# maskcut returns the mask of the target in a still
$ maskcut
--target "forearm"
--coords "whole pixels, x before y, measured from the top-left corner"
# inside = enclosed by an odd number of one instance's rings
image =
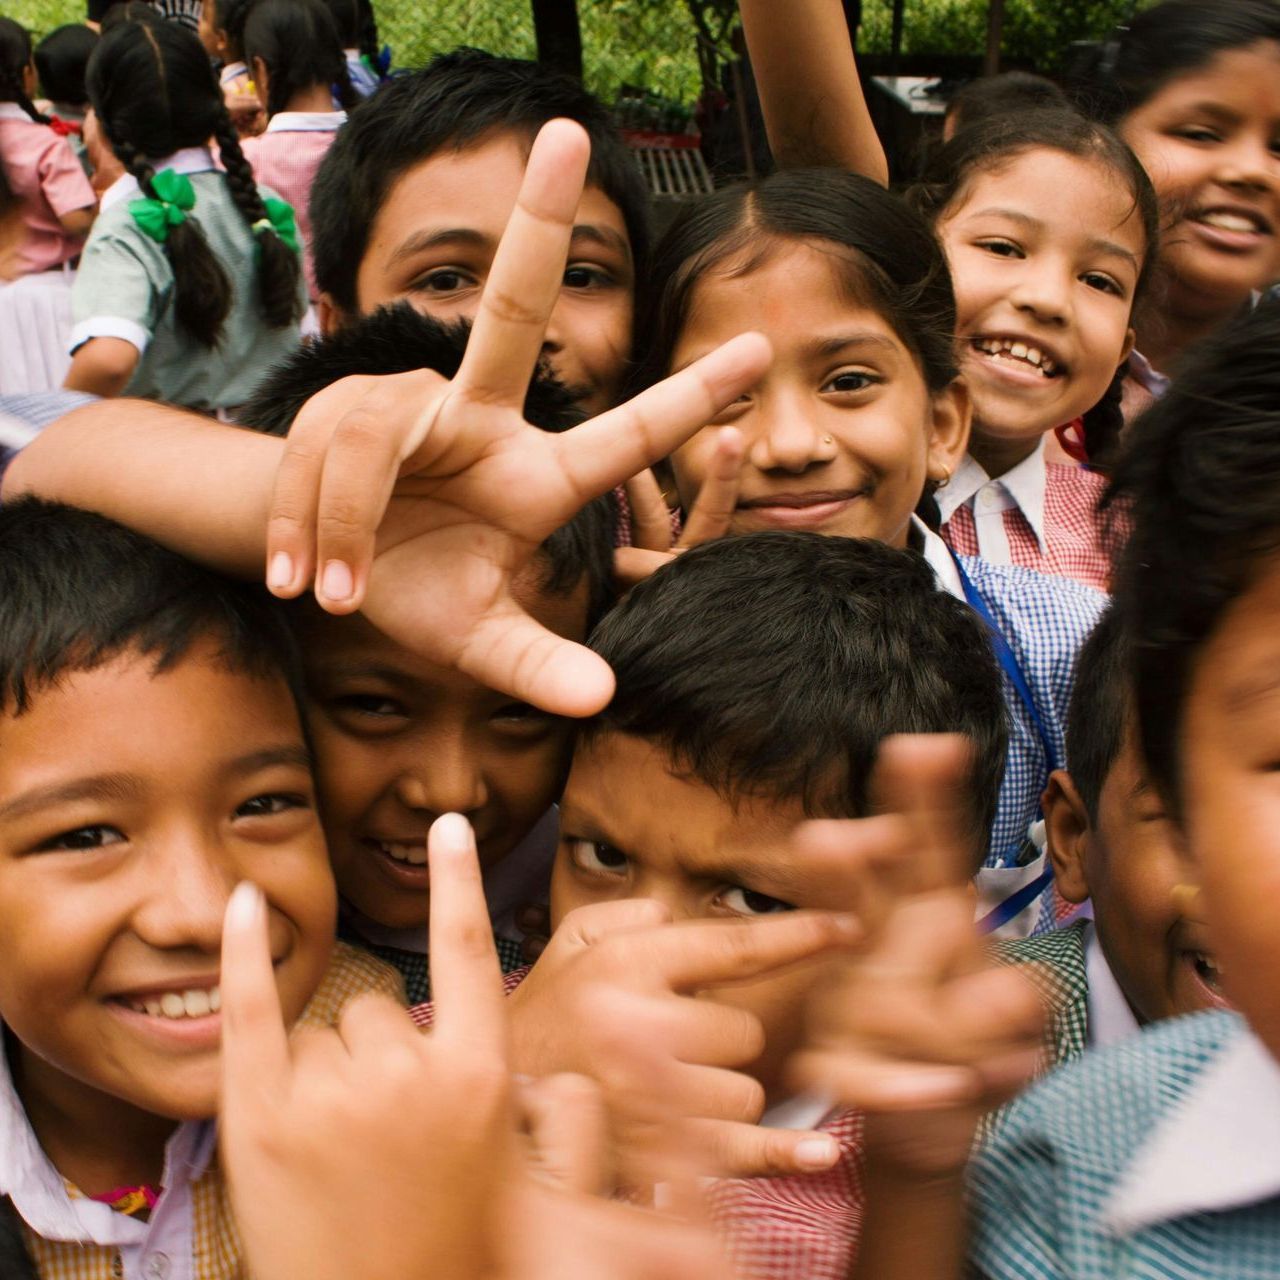
[[[888,179],[887,159],[868,113],[841,0],[740,0],[741,16],[759,92],[771,149],[780,167],[825,166],[846,169],[885,184]]]
[[[26,493],[100,512],[188,556],[228,573],[257,578],[264,572],[267,518],[276,468],[284,446],[283,440],[223,424],[188,411],[147,401],[111,399],[77,409],[48,428],[13,460],[5,474],[4,497],[9,500]]]
[[[956,1173],[927,1178],[878,1169],[873,1157],[866,1170],[866,1203],[863,1218],[864,1227],[850,1280],[958,1280],[965,1275],[965,1207],[962,1176]]]

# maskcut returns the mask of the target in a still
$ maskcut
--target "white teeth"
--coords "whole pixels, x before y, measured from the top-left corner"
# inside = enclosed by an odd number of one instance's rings
[[[1259,231],[1257,223],[1248,217],[1223,211],[1210,211],[1201,215],[1200,220],[1204,223],[1227,231],[1248,233]]]
[[[162,1016],[162,1007],[160,999],[151,999],[144,1002],[144,1006],[145,1012],[151,1016],[156,1017]]]
[[[378,841],[379,847],[394,860],[416,866],[425,865],[428,859],[425,841],[409,843]]]
[[[210,1000],[208,991],[193,990],[184,993],[182,997],[186,1016],[192,1018],[208,1016],[210,1010]]]
[[[1010,353],[1015,357],[1019,359],[1025,359],[1028,353],[1028,349],[1024,343],[1016,342],[1010,346]]]
[[[1030,347],[1026,351],[1025,358],[1031,363],[1037,366],[1041,366],[1042,354],[1038,348]]]
[[[161,998],[161,1004],[162,1014],[168,1018],[177,1018],[184,1017],[186,1013],[184,997],[180,993],[172,992],[165,992]]]
[[[1057,364],[1038,348],[1013,339],[979,338],[972,341],[975,347],[993,357],[1020,361],[1038,369],[1046,377],[1053,376],[1057,371]]]
[[[179,1020],[186,1018],[200,1018],[219,1011],[221,1003],[220,988],[214,987],[210,989],[189,989],[182,992],[167,992],[157,997],[151,997],[141,1000],[128,1000],[129,1005],[135,1012],[144,1013],[152,1017]]]
[[[209,993],[209,1011],[215,1013],[219,1011],[221,1006],[220,987],[215,987]]]

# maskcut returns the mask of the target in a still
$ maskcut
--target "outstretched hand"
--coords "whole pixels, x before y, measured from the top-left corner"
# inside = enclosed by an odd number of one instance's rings
[[[768,343],[758,335],[743,335],[627,403],[564,433],[549,434],[526,423],[521,411],[559,288],[590,151],[586,133],[570,121],[546,124],[534,142],[516,206],[494,259],[461,368],[452,381],[427,370],[388,378],[343,380],[311,399],[295,421],[278,475],[268,533],[268,584],[278,595],[297,596],[313,582],[320,605],[334,614],[361,610],[390,637],[487,685],[556,713],[581,716],[597,711],[612,695],[613,677],[604,661],[583,647],[553,635],[529,617],[513,596],[512,584],[546,537],[589,502],[669,453],[757,380],[770,359]]]

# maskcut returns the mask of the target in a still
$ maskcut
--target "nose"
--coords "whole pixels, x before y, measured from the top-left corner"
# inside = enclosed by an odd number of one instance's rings
[[[1042,324],[1061,326],[1066,324],[1069,317],[1071,288],[1074,281],[1074,274],[1067,264],[1047,257],[1040,261],[1029,259],[1025,262],[1010,292],[1010,301],[1019,312],[1033,317]]]
[[[1280,159],[1273,153],[1271,138],[1252,134],[1242,134],[1221,154],[1221,163],[1217,177],[1221,184],[1232,189],[1256,193],[1274,189],[1280,176]]]
[[[216,829],[190,824],[158,834],[149,856],[138,864],[145,888],[133,917],[133,931],[150,946],[163,950],[192,949],[216,956],[220,950],[223,916],[230,893],[239,878],[236,863]]]
[[[809,398],[797,394],[775,393],[762,396],[747,420],[736,423],[748,437],[746,460],[761,471],[800,475],[813,468],[826,465],[834,459],[834,446],[831,436],[821,430]]]
[[[407,807],[437,815],[453,812],[468,815],[484,807],[488,797],[483,770],[479,768],[476,753],[470,747],[464,735],[452,735],[433,742],[430,753],[420,768],[401,774],[395,784],[396,795]]]

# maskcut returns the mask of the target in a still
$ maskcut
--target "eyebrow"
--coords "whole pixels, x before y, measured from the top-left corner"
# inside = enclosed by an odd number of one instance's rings
[[[425,682],[393,667],[376,663],[368,663],[352,661],[334,663],[330,665],[321,663],[312,668],[314,675],[330,680],[350,680],[373,679],[401,687],[409,685],[421,685]]]
[[[247,754],[229,763],[225,772],[234,776],[247,776],[265,769],[281,765],[295,767],[310,771],[313,765],[311,754],[303,745],[290,745],[268,748]]]
[[[990,217],[1002,217],[1033,230],[1043,230],[1046,224],[1041,220],[1020,211],[996,207],[991,207],[967,216],[971,218]],[[1086,247],[1090,250],[1125,260],[1138,269],[1138,258],[1133,252],[1114,242],[1102,238],[1094,237],[1086,241]]]
[[[392,265],[422,252],[442,247],[463,248],[491,252],[496,252],[498,242],[491,236],[474,228],[455,227],[414,233],[404,240],[393,252],[389,260]],[[584,241],[617,252],[629,261],[631,256],[629,244],[626,238],[611,228],[593,224],[577,224],[573,227],[570,244],[574,245]]]
[[[883,335],[874,333],[856,333],[853,334],[814,339],[809,346],[810,351],[817,357],[830,357],[853,349],[866,348],[897,354],[898,348],[895,343]]]
[[[1234,712],[1248,711],[1254,704],[1273,698],[1280,693],[1280,671],[1275,671],[1274,666],[1272,671],[1252,677],[1245,677],[1227,688],[1226,699],[1229,709]]]

